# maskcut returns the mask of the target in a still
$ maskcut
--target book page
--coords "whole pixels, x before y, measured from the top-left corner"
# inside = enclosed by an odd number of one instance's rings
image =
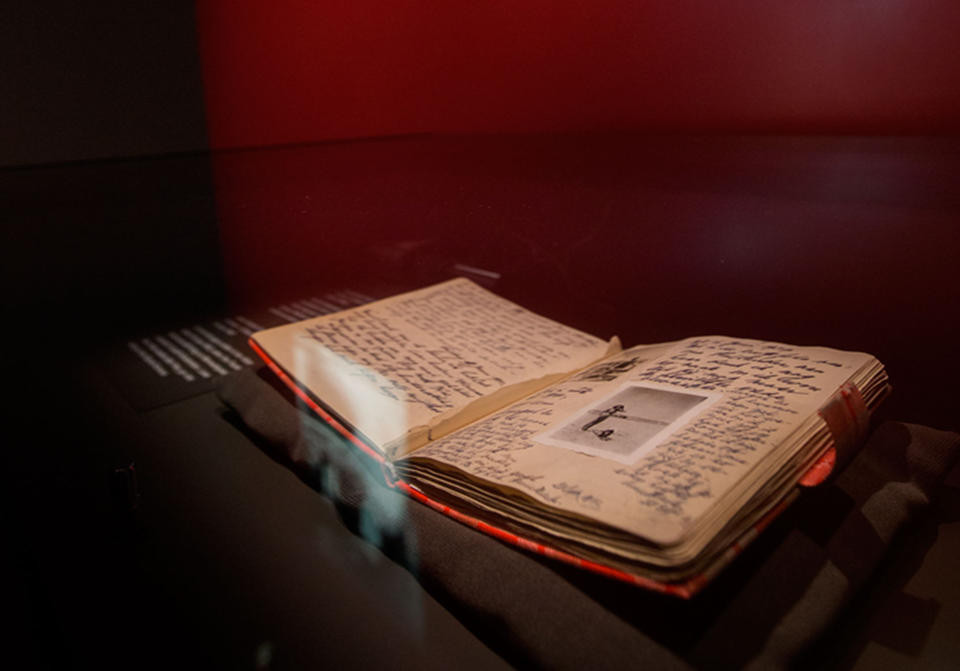
[[[485,290],[466,279],[459,279],[361,307],[255,334],[254,339],[282,367],[350,425],[391,456],[400,455],[511,402],[606,355],[611,346],[604,341],[535,314]]]
[[[424,448],[410,459],[411,464],[433,463],[455,468],[510,492],[518,492],[546,506],[600,521],[664,546],[681,542],[696,521],[728,495],[747,496],[749,492],[733,490],[741,480],[767,458],[871,357],[863,354],[720,337],[704,337],[665,346],[632,348]]]

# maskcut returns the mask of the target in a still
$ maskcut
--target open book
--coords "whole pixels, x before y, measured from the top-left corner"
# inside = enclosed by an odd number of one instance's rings
[[[520,546],[653,589],[686,596],[696,592],[796,495],[798,484],[839,447],[854,440],[888,389],[885,370],[868,354],[716,336],[622,349],[617,338],[605,341],[537,315],[466,280],[458,279],[345,311],[254,333],[250,343],[280,377],[318,414],[381,465],[387,480],[413,497],[480,530]]]

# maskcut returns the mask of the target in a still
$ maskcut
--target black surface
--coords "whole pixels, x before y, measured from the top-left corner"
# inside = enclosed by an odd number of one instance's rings
[[[5,212],[0,234],[0,282],[4,287],[3,302],[14,330],[6,329],[1,337],[4,361],[74,354],[113,336],[213,312],[225,301],[212,178],[207,155],[92,162],[0,170],[0,188]]]
[[[257,659],[267,655],[277,670],[350,665],[409,668],[495,668],[500,662],[454,618],[420,590],[414,578],[344,527],[330,501],[317,496],[222,418],[222,405],[208,393],[143,414],[131,410],[94,368],[79,366],[59,369],[59,391],[74,400],[51,418],[48,406],[19,407],[3,420],[22,450],[10,456],[15,482],[12,499],[17,503],[14,582],[18,593],[12,605],[24,614],[19,620],[23,635],[14,653],[29,668],[257,668]],[[113,470],[135,462],[140,498],[136,510],[127,510],[127,499],[110,495]],[[35,399],[46,393],[40,381],[21,387]]]

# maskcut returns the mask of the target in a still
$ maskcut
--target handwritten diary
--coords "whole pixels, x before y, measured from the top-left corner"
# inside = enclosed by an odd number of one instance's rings
[[[798,485],[841,439],[847,445],[889,388],[882,364],[867,354],[719,336],[695,337],[675,342],[622,349],[616,337],[607,342],[535,314],[462,278],[360,307],[256,333],[250,343],[270,366],[314,411],[382,466],[387,481],[412,497],[486,533],[528,549],[652,589],[687,597],[696,592],[796,495]]]

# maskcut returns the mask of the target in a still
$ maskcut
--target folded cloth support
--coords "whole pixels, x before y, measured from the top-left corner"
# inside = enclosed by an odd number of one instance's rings
[[[513,664],[558,669],[649,668],[790,668],[812,653],[858,593],[870,586],[871,575],[896,546],[896,538],[921,520],[943,479],[960,454],[960,435],[891,421],[878,426],[849,467],[825,484],[805,494],[703,592],[688,602],[650,593],[506,546],[410,500],[384,485],[380,469],[297,403],[264,369],[241,371],[225,380],[219,394],[239,426],[276,459],[294,470],[302,480],[335,501],[346,524],[416,575],[423,586],[493,649]]]

